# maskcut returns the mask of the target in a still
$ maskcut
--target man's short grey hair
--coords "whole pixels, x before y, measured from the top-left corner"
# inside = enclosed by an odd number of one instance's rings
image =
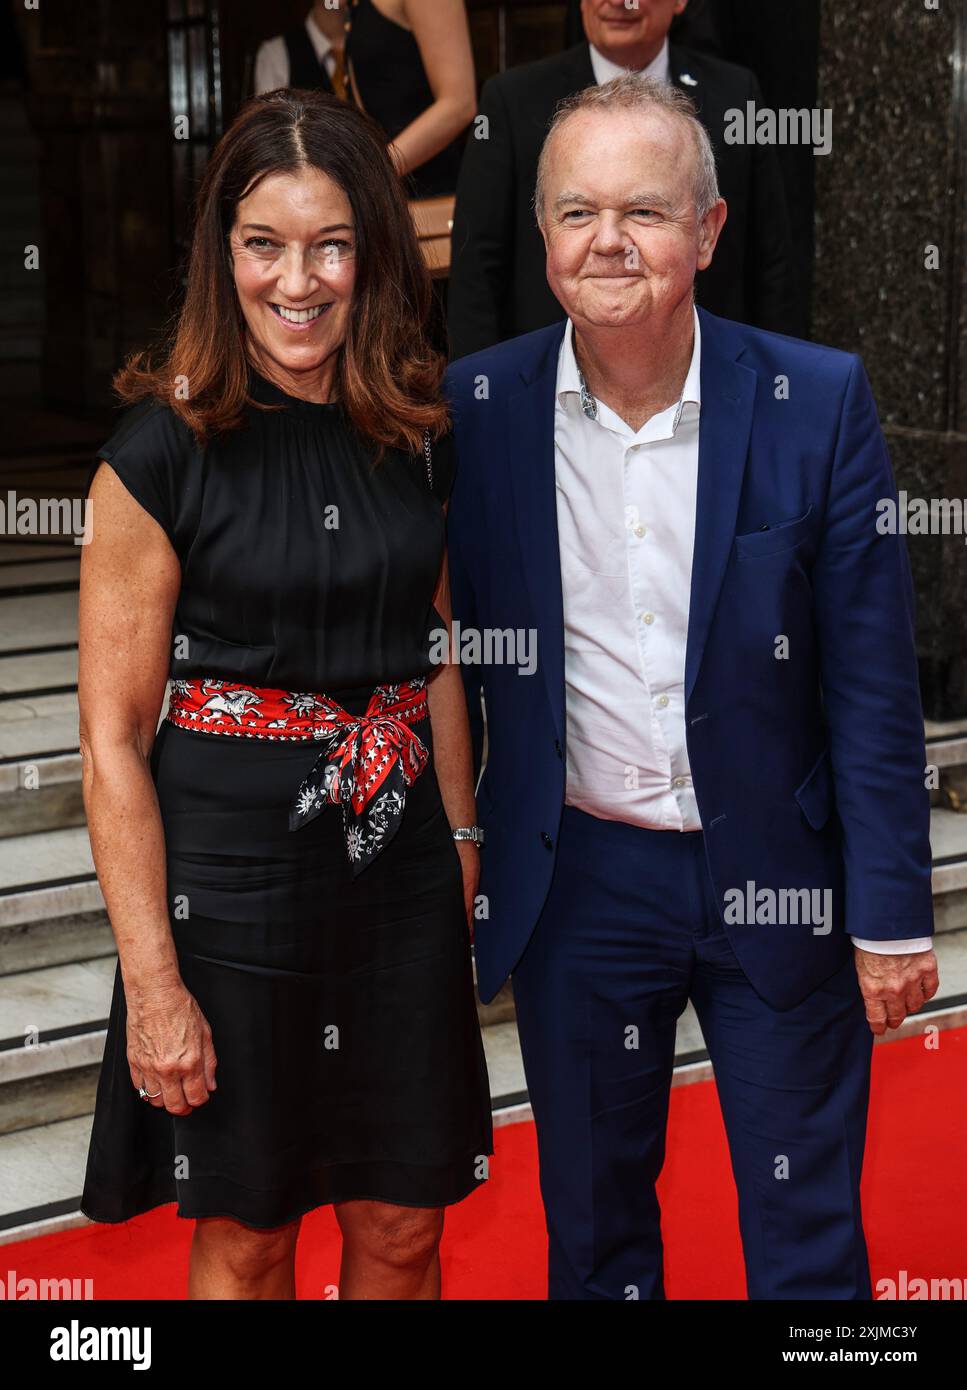
[[[662,111],[687,126],[695,150],[693,196],[698,218],[703,218],[720,197],[714,153],[707,131],[698,118],[692,101],[679,89],[658,79],[630,71],[601,85],[592,85],[562,100],[556,107],[539,157],[534,202],[534,208],[538,223],[543,228],[546,173],[550,140],[565,122],[577,113],[585,111]]]

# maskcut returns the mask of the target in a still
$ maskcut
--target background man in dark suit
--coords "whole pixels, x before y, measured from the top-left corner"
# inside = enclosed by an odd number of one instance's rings
[[[628,68],[667,80],[690,96],[711,138],[728,215],[712,266],[698,278],[697,300],[710,311],[763,328],[799,335],[806,332],[794,288],[789,221],[776,152],[770,145],[724,144],[725,111],[763,102],[756,78],[747,70],[667,41],[671,21],[685,9],[686,0],[640,0],[637,9],[626,9],[621,0],[581,0],[586,40],[558,55],[510,70],[487,81],[481,94],[480,113],[487,123],[471,128],[458,184],[452,246],[448,317],[452,356],[457,358],[510,337],[558,322],[564,314],[546,283],[544,246],[533,215],[532,198],[538,158],[549,121],[558,101],[590,85],[606,81]]]
[[[302,24],[264,42],[256,54],[254,87],[255,93],[259,94],[282,87],[315,88],[334,93],[344,100],[347,95],[344,60],[344,33],[350,0],[315,0]]]

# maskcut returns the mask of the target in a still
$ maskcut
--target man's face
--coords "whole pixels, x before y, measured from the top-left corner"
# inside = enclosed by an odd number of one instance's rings
[[[695,272],[708,266],[726,211],[721,199],[700,224],[693,201],[694,147],[686,126],[661,111],[580,111],[565,121],[552,136],[545,171],[543,234],[547,251],[547,282],[575,324],[622,327],[650,320],[667,321],[685,300],[690,303]]]
[[[644,51],[658,53],[675,15],[685,11],[687,0],[582,0],[581,11],[585,35],[592,45],[614,61],[625,66],[634,66],[635,57]]]

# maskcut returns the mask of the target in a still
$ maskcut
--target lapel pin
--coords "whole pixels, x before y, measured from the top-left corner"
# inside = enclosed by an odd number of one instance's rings
[[[693,87],[697,86],[698,84],[697,80],[688,73],[683,72],[680,77],[680,81],[685,85]]]

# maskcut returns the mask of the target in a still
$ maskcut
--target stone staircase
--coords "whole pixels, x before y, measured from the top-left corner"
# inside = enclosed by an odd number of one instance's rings
[[[116,960],[114,944],[93,868],[82,806],[76,708],[76,614],[79,549],[73,545],[0,540],[0,1173],[0,1243],[85,1222],[77,1210]],[[967,719],[957,726],[928,726],[929,759],[941,768],[942,784],[932,814],[935,895],[942,988],[930,1018],[944,1027],[967,1021],[967,816],[954,808],[967,803]],[[498,1124],[527,1114],[527,1098],[508,992],[481,1012]],[[698,1024],[689,1008],[680,1023],[677,1052],[677,1085],[711,1075]],[[890,1039],[923,1026],[924,1014]],[[77,485],[67,474],[58,485]]]

